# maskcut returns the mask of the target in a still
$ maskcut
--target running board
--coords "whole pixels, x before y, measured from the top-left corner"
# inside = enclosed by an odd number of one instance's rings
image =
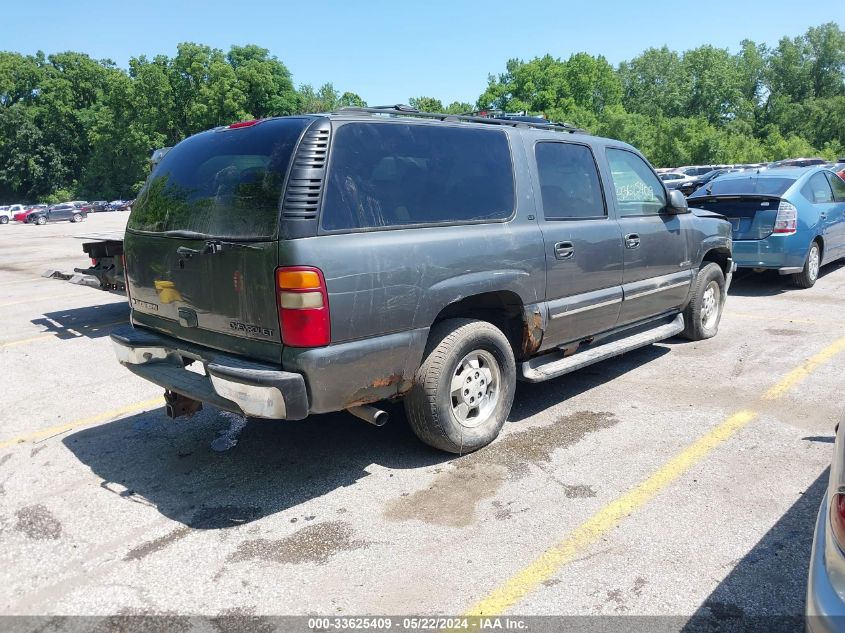
[[[672,322],[608,343],[562,358],[553,354],[551,361],[548,356],[542,356],[526,361],[521,364],[522,379],[529,382],[542,382],[639,348],[661,341],[676,335],[684,329],[684,320],[682,314],[678,314]]]

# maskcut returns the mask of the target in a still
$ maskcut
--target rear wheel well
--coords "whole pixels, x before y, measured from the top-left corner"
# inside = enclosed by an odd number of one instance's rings
[[[524,328],[523,317],[523,303],[521,299],[516,293],[509,291],[496,291],[469,296],[449,304],[439,312],[432,325],[432,329],[438,322],[452,318],[471,318],[489,322],[501,330],[507,338],[517,358],[522,356]]]
[[[825,249],[824,240],[822,236],[816,236],[814,240],[814,242],[818,243],[820,251],[819,256],[821,261],[822,258],[823,259]]]
[[[729,272],[729,261],[731,253],[728,249],[719,248],[715,248],[705,253],[702,259],[702,267],[709,262],[715,263],[720,266],[724,275],[727,276]]]

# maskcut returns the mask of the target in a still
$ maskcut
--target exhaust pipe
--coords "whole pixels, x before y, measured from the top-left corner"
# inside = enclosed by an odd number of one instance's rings
[[[385,425],[389,419],[389,415],[387,412],[368,405],[362,405],[348,408],[347,411],[359,418],[375,426],[381,427]]]

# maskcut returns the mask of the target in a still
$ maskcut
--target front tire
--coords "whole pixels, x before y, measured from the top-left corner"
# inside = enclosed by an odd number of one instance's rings
[[[83,218],[81,214],[74,214],[71,219],[71,222],[76,223],[81,222]]]
[[[691,341],[697,341],[711,338],[717,334],[726,296],[724,274],[717,263],[707,263],[699,271],[693,283],[692,294],[690,301],[684,311],[684,329],[681,336]]]
[[[812,287],[818,279],[821,259],[821,250],[817,241],[811,243],[802,272],[794,274],[792,276],[793,283],[799,287],[806,289]]]
[[[3,225],[8,224],[9,220],[9,218],[5,216],[0,216],[0,225]]]
[[[512,407],[516,380],[516,369],[514,355],[510,344],[503,332],[488,322],[468,319],[449,319],[441,322],[432,329],[423,361],[415,376],[413,386],[405,398],[405,409],[411,428],[424,443],[444,451],[460,454],[472,452],[492,442],[498,435]]]
[[[41,216],[39,217],[38,217],[35,223],[35,224],[40,225],[45,225],[46,223],[46,218],[42,216]]]

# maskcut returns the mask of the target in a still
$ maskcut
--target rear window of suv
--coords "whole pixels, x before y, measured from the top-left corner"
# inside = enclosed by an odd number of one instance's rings
[[[335,231],[428,224],[467,222],[500,221],[510,218],[514,210],[514,186],[512,161],[507,137],[503,131],[443,125],[392,123],[347,123],[336,130],[332,146],[328,180],[321,225],[324,230]]]
[[[281,191],[292,153],[308,119],[290,118],[263,121],[247,127],[214,130],[188,138],[169,151],[155,169],[136,200],[128,225],[129,230],[158,233],[186,231],[208,236],[235,239],[259,239],[272,237],[277,233]]]

